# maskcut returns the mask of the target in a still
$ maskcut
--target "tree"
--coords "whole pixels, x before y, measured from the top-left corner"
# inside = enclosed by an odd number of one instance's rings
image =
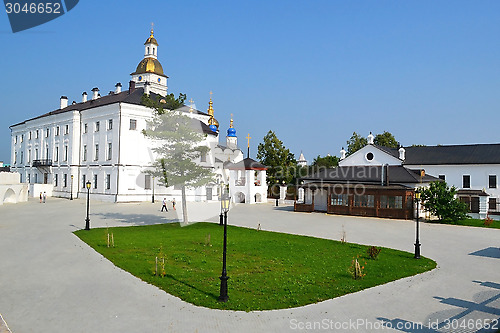
[[[348,156],[359,150],[368,144],[368,142],[366,138],[360,135],[355,132],[353,132],[353,134],[349,140],[347,142],[347,154]]]
[[[399,148],[399,144],[396,140],[394,136],[389,132],[385,131],[381,134],[377,134],[374,139],[374,143],[377,145],[382,146],[393,148]]]
[[[147,129],[143,131],[144,135],[154,141],[157,147],[152,149],[156,156],[156,160],[152,162],[152,169],[148,172],[156,177],[163,186],[167,187],[177,185],[181,185],[183,219],[184,223],[188,223],[188,219],[186,199],[186,187],[197,187],[206,184],[211,181],[213,175],[211,170],[202,167],[193,161],[208,151],[208,147],[200,145],[204,138],[200,128],[195,127],[199,124],[197,120],[188,117],[181,112],[168,108],[170,107],[177,108],[182,105],[187,95],[181,94],[177,99],[171,94],[163,98],[159,97],[154,99],[144,95],[142,100],[143,104],[154,110],[153,120],[148,121]]]
[[[368,144],[367,138],[361,136],[354,131],[353,134],[347,142],[347,156],[348,156],[359,150]],[[374,139],[374,144],[381,146],[389,147],[394,148],[398,148],[399,144],[396,140],[394,136],[389,132],[385,131],[381,134],[377,134]]]
[[[314,167],[318,167],[333,168],[337,166],[338,166],[339,158],[335,156],[328,155],[322,158],[319,154],[313,161],[312,166]]]
[[[284,180],[287,184],[292,182],[295,176],[297,167],[297,163],[293,154],[284,146],[282,141],[279,140],[274,132],[270,130],[263,139],[263,143],[259,143],[257,157],[261,163],[268,167],[267,174],[267,181],[268,185],[273,185],[277,182],[281,184]]]
[[[454,222],[468,218],[468,208],[466,204],[458,200],[455,196],[457,190],[453,185],[451,188],[443,181],[436,181],[431,183],[429,187],[422,190],[421,197],[422,204],[427,211],[436,216],[439,220],[449,222]]]

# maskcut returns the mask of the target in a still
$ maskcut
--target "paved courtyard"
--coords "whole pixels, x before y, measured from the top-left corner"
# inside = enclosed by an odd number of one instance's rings
[[[45,205],[33,200],[22,204],[0,206],[0,313],[13,333],[44,332],[274,332],[303,331],[307,329],[367,332],[377,331],[414,332],[477,332],[486,319],[500,319],[500,230],[440,225],[423,224],[421,228],[422,254],[437,261],[439,268],[426,273],[323,302],[299,308],[259,312],[244,312],[213,310],[194,306],[145,283],[116,267],[71,233],[84,227],[85,200],[49,199]],[[344,228],[349,242],[384,246],[412,252],[415,234],[413,221],[388,220],[291,212],[291,207],[274,207],[269,204],[258,205],[237,205],[229,213],[229,224],[256,228],[260,222],[262,229],[340,240]],[[91,202],[91,227],[155,224],[178,220],[177,212],[160,213],[161,203],[119,204]],[[190,220],[218,221],[219,204],[190,203]],[[380,329],[382,321],[396,329]]]

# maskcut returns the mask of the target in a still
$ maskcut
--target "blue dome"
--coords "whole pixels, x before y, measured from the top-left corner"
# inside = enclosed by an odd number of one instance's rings
[[[233,128],[229,128],[227,131],[227,137],[236,137],[236,130]]]
[[[212,124],[212,125],[209,126],[209,127],[213,132],[217,132],[217,128],[218,130],[217,126]]]

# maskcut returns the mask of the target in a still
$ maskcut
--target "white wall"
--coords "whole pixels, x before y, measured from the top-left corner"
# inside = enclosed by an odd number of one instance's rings
[[[339,161],[339,166],[359,166],[382,165],[388,164],[391,165],[401,165],[401,160],[382,151],[373,145],[368,145],[349,156],[345,159]],[[367,157],[368,152],[373,154],[373,159],[368,161]]]

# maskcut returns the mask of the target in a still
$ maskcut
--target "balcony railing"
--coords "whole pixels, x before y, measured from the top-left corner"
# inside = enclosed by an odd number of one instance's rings
[[[35,167],[48,167],[52,166],[52,160],[48,159],[41,159],[37,160],[33,160],[32,166]]]

